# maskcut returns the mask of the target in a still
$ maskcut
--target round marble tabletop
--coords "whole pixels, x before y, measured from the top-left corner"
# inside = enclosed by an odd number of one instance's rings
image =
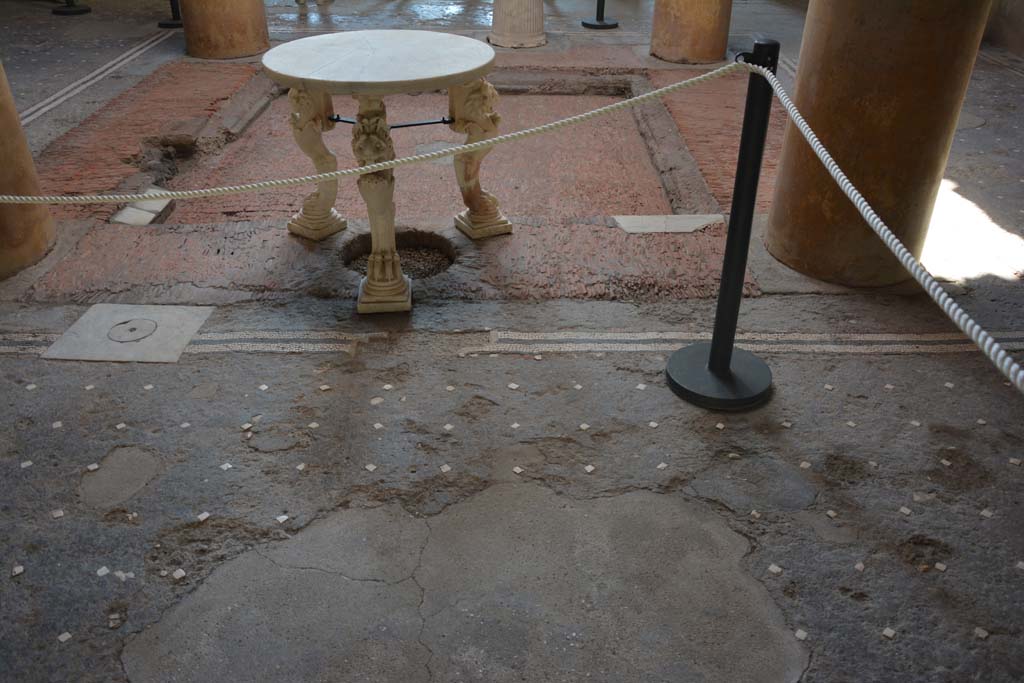
[[[457,35],[419,30],[365,30],[319,35],[292,41],[273,48],[263,56],[262,62],[270,77],[284,85],[335,94],[385,95],[436,90],[463,84],[487,74],[492,68],[495,58],[494,50],[485,42]]]

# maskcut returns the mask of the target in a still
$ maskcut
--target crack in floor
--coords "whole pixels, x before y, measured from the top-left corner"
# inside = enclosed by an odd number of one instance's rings
[[[814,662],[814,657],[815,653],[813,649],[809,648],[807,649],[808,655],[807,664],[801,673],[798,679],[797,678],[797,683],[803,683]]]
[[[431,538],[432,529],[427,518],[420,518],[427,529],[427,533],[419,549],[416,563],[409,575],[394,581],[370,578],[357,578],[336,570],[331,570],[320,567],[287,564],[278,561],[262,552],[260,548],[252,548],[256,555],[283,570],[313,571],[340,577],[349,581],[356,582],[378,583],[387,586],[396,586],[409,581],[416,585],[420,595],[417,611],[420,621],[420,627],[416,637],[417,643],[427,651],[428,657],[424,663],[428,683],[434,680],[434,675],[431,664],[435,654],[432,648],[423,638],[428,617],[423,613],[426,597],[426,590],[416,577],[416,572],[422,567],[423,557]],[[121,665],[123,670],[123,661]]]
[[[422,565],[423,557],[426,548],[430,541],[432,531],[428,519],[422,519],[427,528],[427,534],[421,547],[420,548],[417,563],[409,577],[420,591],[420,601],[417,607],[417,611],[421,622],[420,629],[417,635],[417,642],[428,651],[428,657],[424,664],[427,674],[427,679],[428,683],[434,679],[431,663],[435,655],[434,651],[423,639],[423,634],[426,628],[426,618],[423,613],[423,607],[425,603],[426,591],[424,587],[420,584],[415,575]]]
[[[396,581],[387,581],[382,579],[368,578],[359,578],[350,576],[340,571],[327,569],[320,567],[304,566],[284,564],[266,555],[257,548],[254,548],[255,553],[260,557],[281,569],[287,570],[308,571],[314,571],[340,577],[352,582],[378,583],[387,586],[396,586],[412,578],[411,576],[405,577]]]
[[[408,572],[393,580],[353,575],[346,572],[323,567],[289,563],[286,559],[274,557],[270,551],[271,545],[251,548],[257,557],[280,569],[292,571],[306,571],[341,577],[349,582],[373,583],[389,587],[399,585],[408,581],[415,585],[420,594],[415,610],[420,623],[415,638],[415,644],[427,651],[427,657],[412,665],[417,667],[421,665],[425,673],[425,680],[431,683],[442,675],[443,666],[434,664],[435,656],[439,654],[433,650],[431,641],[426,638],[428,622],[452,605],[447,605],[430,613],[425,612],[427,587],[418,575],[424,571],[426,557],[426,551],[435,539],[435,526],[427,519],[421,516],[409,520],[414,523],[421,521],[425,529],[416,554],[415,562]],[[719,517],[735,518],[732,512],[711,504],[707,501],[677,491],[683,500],[688,500]],[[660,492],[641,488],[627,491],[618,491],[609,495],[591,496],[580,500],[589,500],[616,498],[626,493],[658,493]],[[482,493],[495,486],[528,488],[524,482],[511,481],[494,482],[478,493]],[[757,542],[741,530],[740,535],[746,539],[748,545],[743,557],[748,557],[757,546]],[[531,481],[530,484],[556,495],[559,493],[537,481]],[[126,669],[123,656],[118,658],[121,668]],[[476,496],[475,493],[458,502],[464,502]],[[364,509],[371,510],[381,506],[372,506]],[[731,530],[734,534],[738,530],[733,527]],[[338,513],[336,509],[330,513]]]

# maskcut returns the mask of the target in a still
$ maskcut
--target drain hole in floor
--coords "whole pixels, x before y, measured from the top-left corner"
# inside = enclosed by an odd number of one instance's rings
[[[456,259],[456,250],[448,239],[435,233],[424,231],[410,230],[396,233],[396,242],[403,272],[414,280],[428,278],[446,271]],[[362,275],[366,274],[369,254],[371,246],[370,235],[364,234],[352,240],[346,247],[343,257],[346,267]]]

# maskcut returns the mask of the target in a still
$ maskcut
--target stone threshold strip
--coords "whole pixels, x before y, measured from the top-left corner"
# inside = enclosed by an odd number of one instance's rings
[[[387,340],[387,333],[347,333],[334,330],[247,330],[232,332],[209,332],[196,334],[183,352],[187,354],[234,353],[355,353],[358,344]],[[0,355],[41,355],[62,335],[51,333],[0,333]]]
[[[109,76],[113,73],[164,41],[181,32],[176,30],[154,32],[141,42],[107,63],[41,101],[27,108],[20,113],[20,122],[22,126],[26,126],[53,109],[59,106],[81,92]]]
[[[6,333],[0,332],[0,354],[40,355],[62,335],[54,333]]]
[[[185,354],[230,353],[335,353],[339,352],[354,354],[359,343],[387,340],[387,333],[367,333],[357,334],[340,332],[335,330],[252,330],[235,332],[213,332],[197,334],[192,341],[185,349]]]
[[[710,333],[662,331],[642,332],[609,331],[523,332],[507,331],[490,331],[489,344],[458,348],[458,355],[493,354],[534,355],[540,353],[661,353],[673,351],[684,345],[710,339]],[[959,333],[910,333],[832,334],[796,333],[737,333],[737,346],[768,353],[869,355],[874,354],[944,354],[976,351],[976,345]],[[230,332],[210,332],[197,334],[185,349],[186,354],[247,353],[354,353],[358,345],[383,341],[388,338],[388,333],[348,333],[335,330],[245,330]],[[40,356],[61,335],[50,333],[0,333],[0,354]],[[1024,332],[1006,331],[993,334],[1007,350],[1024,350]],[[450,332],[432,333],[447,336]]]
[[[1004,68],[1014,73],[1019,76],[1024,77],[1024,60],[1012,55],[999,50],[987,49],[981,49],[978,54],[978,58],[982,61]]]
[[[736,335],[737,346],[766,353],[827,354],[939,354],[976,352],[977,346],[960,333],[892,333],[846,334],[799,333],[740,333]],[[540,332],[491,331],[489,345],[459,348],[459,356],[479,354],[536,354],[541,353],[670,352],[690,343],[711,340],[711,333],[663,332],[618,332],[612,331]],[[1007,331],[993,334],[1007,350],[1024,350],[1024,332]]]

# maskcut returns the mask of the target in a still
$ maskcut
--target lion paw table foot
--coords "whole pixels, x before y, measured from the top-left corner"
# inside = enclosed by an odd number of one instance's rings
[[[503,215],[499,214],[495,217],[481,218],[472,218],[468,209],[455,216],[454,221],[455,227],[469,238],[475,240],[505,234],[513,233],[512,225]]]
[[[291,233],[314,241],[321,241],[347,228],[347,220],[340,215],[335,209],[331,209],[328,215],[315,219],[303,214],[297,214],[289,221],[287,228]]]
[[[358,291],[357,310],[359,314],[371,313],[406,312],[412,309],[412,289],[411,280],[408,276],[402,275],[402,280],[400,284],[391,288],[394,291],[372,291],[378,288],[372,286],[365,277],[361,280]]]

